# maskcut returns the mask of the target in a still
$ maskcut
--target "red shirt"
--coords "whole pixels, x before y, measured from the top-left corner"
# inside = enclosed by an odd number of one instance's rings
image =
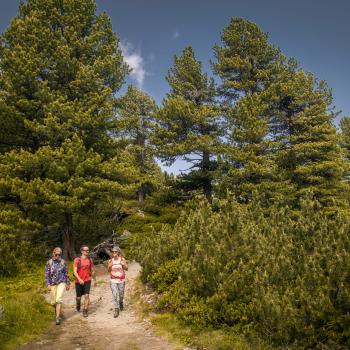
[[[79,262],[80,260],[80,268],[77,269],[77,273],[81,279],[85,282],[89,281],[91,280],[90,267],[90,263],[91,265],[91,269],[95,268],[94,267],[94,264],[91,258],[83,258],[77,257],[79,258],[74,259],[74,267],[78,267]],[[76,277],[75,281],[76,283],[80,283],[79,282]]]

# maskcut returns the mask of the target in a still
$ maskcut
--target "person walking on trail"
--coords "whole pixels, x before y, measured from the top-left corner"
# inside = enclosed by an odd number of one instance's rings
[[[61,322],[61,317],[62,299],[64,290],[69,290],[70,286],[70,281],[66,262],[62,258],[62,249],[58,247],[55,247],[52,253],[52,257],[47,261],[45,269],[45,282],[50,292],[51,305],[55,308],[55,315],[56,325],[59,325]]]
[[[81,252],[81,256],[74,259],[73,268],[75,278],[76,300],[76,308],[79,312],[81,308],[81,297],[84,296],[83,312],[83,316],[86,317],[88,316],[88,309],[90,301],[89,297],[91,286],[91,278],[93,278],[95,287],[97,285],[96,281],[96,277],[95,268],[93,261],[89,256],[89,250],[88,246],[83,245],[80,250]]]
[[[108,262],[108,270],[110,274],[110,285],[112,292],[114,308],[114,316],[115,318],[119,316],[119,312],[123,310],[124,306],[123,304],[125,285],[125,272],[128,268],[127,262],[122,253],[121,249],[118,247],[112,247],[112,258]]]

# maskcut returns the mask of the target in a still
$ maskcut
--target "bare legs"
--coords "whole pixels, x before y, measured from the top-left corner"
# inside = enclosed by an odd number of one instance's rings
[[[63,304],[59,303],[55,305],[55,307],[56,319],[60,318],[61,313],[61,309],[62,305]]]
[[[89,294],[85,294],[84,299],[84,309],[87,310],[88,310],[89,305],[90,303]]]

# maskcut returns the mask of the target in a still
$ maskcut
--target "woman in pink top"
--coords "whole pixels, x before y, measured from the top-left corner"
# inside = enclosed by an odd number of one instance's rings
[[[108,270],[110,274],[110,284],[112,292],[113,297],[114,311],[114,317],[118,317],[119,312],[123,310],[123,304],[125,285],[125,272],[128,268],[127,262],[122,253],[120,247],[112,247],[112,258],[108,262]]]

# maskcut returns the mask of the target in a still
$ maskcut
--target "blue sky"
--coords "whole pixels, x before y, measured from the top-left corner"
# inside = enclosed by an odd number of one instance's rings
[[[214,1],[200,0],[97,0],[98,11],[106,11],[112,19],[113,27],[121,39],[126,58],[133,67],[134,71],[128,81],[139,85],[160,104],[168,89],[165,75],[172,64],[174,54],[180,54],[183,48],[189,45],[193,46],[197,56],[203,63],[204,68],[210,71],[209,60],[213,58],[212,46],[216,43],[220,43],[220,34],[229,21],[231,17],[242,17],[258,24],[264,31],[269,33],[270,42],[279,47],[288,56],[296,58],[304,69],[314,73],[318,78],[326,80],[333,93],[336,110],[342,110],[341,116],[350,114],[349,82],[350,78],[350,27],[349,22],[350,0],[239,0],[218,0]],[[4,30],[17,12],[19,0],[0,0],[0,32]],[[179,162],[170,169],[176,172],[186,167],[183,163]]]

